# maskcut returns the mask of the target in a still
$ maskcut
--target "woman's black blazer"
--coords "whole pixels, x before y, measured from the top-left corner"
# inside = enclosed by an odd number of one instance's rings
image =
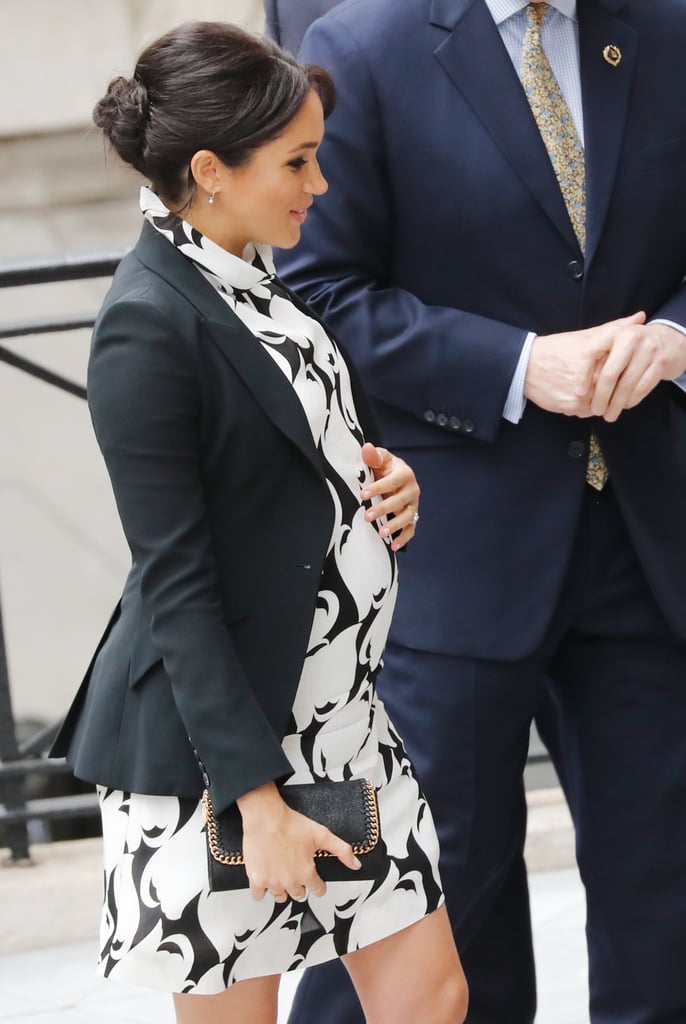
[[[54,756],[66,755],[77,777],[126,791],[197,797],[203,787],[193,745],[209,773],[213,798],[219,810],[251,788],[291,772],[281,747],[305,656],[324,561],[332,528],[333,509],[321,464],[302,406],[281,370],[213,288],[171,244],[146,223],[137,246],[120,264],[95,326],[88,375],[88,398],[97,438],[107,464],[122,525],[132,553],[132,566],[120,601],[52,750]],[[352,369],[355,402],[366,439],[376,439],[372,414]]]

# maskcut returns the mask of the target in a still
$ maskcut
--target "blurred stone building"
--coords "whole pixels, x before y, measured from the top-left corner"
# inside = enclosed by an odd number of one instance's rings
[[[0,94],[5,98],[0,108],[0,210],[39,206],[52,202],[88,202],[120,193],[123,187],[120,169],[108,166],[108,174],[102,174],[102,143],[90,127],[91,110],[111,77],[132,68],[135,56],[145,44],[174,25],[190,19],[232,21],[259,32],[264,23],[261,0],[19,0],[0,0],[2,27],[0,35]]]

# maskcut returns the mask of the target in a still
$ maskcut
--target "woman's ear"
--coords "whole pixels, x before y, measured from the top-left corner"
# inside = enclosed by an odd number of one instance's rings
[[[211,150],[200,150],[193,155],[190,164],[191,173],[198,188],[210,198],[221,191],[220,160]]]

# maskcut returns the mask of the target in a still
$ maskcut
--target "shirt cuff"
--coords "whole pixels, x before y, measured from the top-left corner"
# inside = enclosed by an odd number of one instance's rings
[[[663,318],[656,318],[648,322],[651,323],[657,323],[664,324],[673,328],[686,336],[686,327],[673,321]],[[675,378],[673,382],[683,390],[686,391],[686,372],[679,377]]]
[[[517,365],[515,369],[503,411],[503,418],[514,424],[518,423],[522,418],[526,404],[524,392],[526,377],[532,346],[537,336],[534,332],[530,332],[524,342]]]

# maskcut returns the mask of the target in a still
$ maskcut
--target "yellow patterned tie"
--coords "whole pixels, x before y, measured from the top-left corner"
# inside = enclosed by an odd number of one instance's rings
[[[521,62],[521,81],[557,178],[569,216],[582,252],[586,242],[586,193],[584,152],[568,107],[543,48],[541,37],[542,23],[549,9],[549,3],[528,3],[527,10],[527,28],[523,42]],[[597,490],[602,490],[608,478],[608,471],[596,435],[591,433],[586,474],[586,481]]]

